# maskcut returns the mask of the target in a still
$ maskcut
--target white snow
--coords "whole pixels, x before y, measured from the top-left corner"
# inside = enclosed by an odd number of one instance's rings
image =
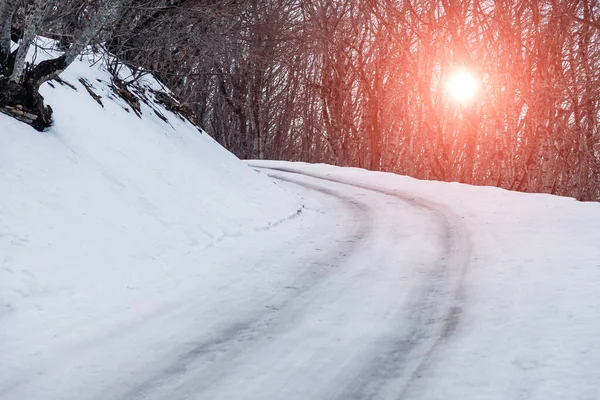
[[[413,399],[600,399],[600,246],[600,204],[578,202],[573,199],[541,194],[522,194],[489,187],[477,187],[452,183],[421,181],[406,177],[357,169],[317,165],[263,162],[266,166],[298,169],[306,172],[373,187],[413,194],[444,206],[463,219],[472,243],[472,252],[459,292],[461,311],[458,325],[453,335],[438,344],[406,394],[406,398]]]
[[[206,250],[225,240],[250,235],[296,215],[301,205],[295,196],[281,189],[269,179],[256,173],[192,125],[157,105],[157,109],[170,119],[168,124],[157,117],[147,105],[142,104],[143,119],[124,110],[125,102],[110,94],[108,73],[98,64],[92,67],[87,60],[75,62],[62,77],[79,90],[54,83],[55,89],[45,84],[41,92],[54,110],[55,126],[42,134],[0,113],[0,397],[10,374],[27,371],[32,365],[27,355],[39,355],[54,347],[56,341],[84,338],[103,327],[117,324],[120,314],[125,313],[124,321],[132,318],[128,310],[134,308],[137,316],[152,312],[171,293],[215,267],[204,256]],[[78,80],[84,76],[103,97],[104,108],[94,101]],[[146,78],[145,84],[157,86],[156,82]]]
[[[62,77],[79,91],[57,84],[42,91],[55,113],[56,126],[42,134],[0,113],[0,399],[336,399],[470,399],[599,399],[600,391],[600,205],[552,196],[515,193],[493,188],[417,180],[391,174],[300,163],[254,162],[250,164],[297,170],[309,176],[262,169],[257,173],[189,124],[156,105],[169,119],[168,125],[143,104],[143,119],[124,111],[124,101],[110,97],[107,74],[100,65],[78,60]],[[102,109],[77,80],[84,76],[104,98]],[[268,178],[268,173],[303,185]],[[158,87],[158,83],[147,78],[146,85]]]

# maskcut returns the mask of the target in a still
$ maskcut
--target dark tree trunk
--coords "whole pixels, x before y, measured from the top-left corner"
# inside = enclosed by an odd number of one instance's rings
[[[43,97],[39,92],[40,86],[45,82],[55,77],[57,72],[65,69],[67,65],[64,56],[53,59],[44,61],[26,72],[21,83],[12,82],[6,77],[0,78],[0,108],[10,107],[11,108],[22,107],[23,111],[36,116],[31,125],[36,129],[41,131],[47,128],[51,125],[52,110],[49,106],[45,106]]]
[[[52,111],[51,107],[44,105],[44,100],[38,90],[39,86],[35,85],[32,80],[27,79],[21,84],[17,84],[11,81],[7,78],[0,78],[0,108],[6,110],[8,106],[10,109],[19,108],[28,113],[38,117],[32,121],[31,125],[36,129],[41,131],[49,127],[51,123]]]

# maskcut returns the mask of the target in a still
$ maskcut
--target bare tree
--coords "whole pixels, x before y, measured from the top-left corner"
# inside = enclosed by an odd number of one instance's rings
[[[43,100],[38,91],[41,84],[57,76],[69,66],[85,49],[93,38],[99,34],[102,28],[114,22],[119,16],[122,10],[129,4],[130,0],[101,0],[87,3],[91,11],[88,16],[89,20],[74,35],[70,45],[61,56],[54,59],[46,60],[26,68],[25,61],[28,50],[39,33],[44,13],[54,3],[43,0],[33,0],[25,10],[25,21],[23,35],[11,66],[12,57],[5,58],[2,70],[5,78],[0,78],[0,89],[3,93],[0,97],[0,105],[15,105],[19,104],[28,108],[37,114],[36,127],[42,129],[50,125],[51,109],[43,105]],[[4,1],[0,21],[11,21],[18,4],[9,1]],[[10,30],[3,28],[0,43],[10,43]]]
[[[12,20],[19,4],[19,0],[0,0],[0,74],[5,74],[8,66],[14,61],[9,61],[11,54],[11,34]],[[7,69],[12,71],[12,65]]]
[[[108,67],[119,81],[121,67],[127,65],[134,73],[119,84],[133,84],[145,73],[155,73],[179,99],[177,107],[239,157],[284,159],[334,163],[396,172],[426,179],[437,179],[572,196],[584,200],[600,200],[600,29],[600,5],[594,0],[463,0],[134,0],[126,1],[84,0],[42,1],[36,0],[0,0],[0,86],[10,89],[13,84],[37,93],[39,85],[62,71],[102,30],[107,49],[116,56]],[[60,39],[66,53],[62,57],[28,66],[23,57],[34,33]],[[456,70],[469,69],[480,81],[480,90],[470,104],[461,104],[449,98],[445,83]],[[11,22],[19,21],[20,50],[10,53]],[[9,91],[0,92],[0,104],[6,104]],[[29,9],[18,8],[22,1],[29,5]],[[32,101],[34,110],[43,103]]]
[[[13,82],[18,83],[21,79],[24,71],[27,54],[37,35],[46,9],[51,2],[44,0],[34,0],[33,3],[27,5],[25,21],[25,27],[21,41],[17,51],[10,79]]]

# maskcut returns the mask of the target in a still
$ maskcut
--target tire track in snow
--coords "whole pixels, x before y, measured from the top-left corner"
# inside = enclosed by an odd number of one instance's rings
[[[384,189],[343,179],[339,179],[289,168],[269,167],[249,165],[254,168],[299,175],[350,186],[392,197],[429,213],[437,220],[440,227],[444,245],[443,257],[429,273],[427,285],[424,289],[410,295],[414,298],[414,310],[409,319],[412,324],[409,334],[392,342],[390,350],[373,358],[370,364],[363,368],[365,374],[357,378],[352,385],[336,398],[341,399],[391,398],[402,399],[411,385],[424,371],[431,356],[439,344],[453,334],[459,324],[460,316],[465,301],[463,285],[463,280],[471,255],[471,242],[469,233],[461,217],[442,205],[418,196],[395,190]],[[381,385],[390,381],[397,381],[381,394]],[[282,178],[272,173],[268,175],[276,179]]]
[[[197,363],[206,358],[212,358],[233,351],[230,347],[239,347],[242,342],[249,346],[253,341],[260,338],[282,317],[287,318],[286,309],[296,298],[305,295],[326,278],[350,256],[358,244],[366,237],[367,233],[371,230],[368,205],[334,191],[294,179],[279,177],[278,180],[294,184],[339,200],[350,214],[365,217],[356,219],[358,226],[352,231],[345,234],[339,245],[330,250],[331,256],[320,255],[314,258],[319,260],[325,257],[324,261],[314,261],[301,276],[300,282],[294,281],[292,286],[285,287],[293,294],[276,305],[261,311],[244,321],[238,321],[222,328],[213,334],[213,338],[188,344],[189,350],[183,352],[165,368],[128,390],[126,394],[119,397],[123,400],[133,400],[149,398],[154,398],[155,390],[163,391],[171,386],[176,385],[179,378],[185,375],[191,365]],[[233,362],[235,357],[231,360],[227,360],[226,364]],[[226,374],[228,368],[219,367],[224,369]]]
[[[346,260],[367,243],[363,239],[374,234],[368,213],[374,213],[374,205],[385,202],[361,203],[362,190],[379,193],[426,212],[426,222],[443,245],[443,257],[431,266],[423,285],[408,291],[413,302],[395,302],[410,313],[393,312],[390,328],[400,328],[409,324],[410,330],[398,329],[401,334],[385,331],[380,341],[375,341],[376,347],[357,343],[360,353],[353,361],[351,369],[344,369],[343,380],[331,381],[313,396],[292,398],[323,399],[398,399],[420,372],[437,345],[451,335],[460,317],[460,281],[468,261],[469,238],[460,218],[436,203],[401,192],[383,190],[351,182],[290,170],[281,172],[279,177],[336,198],[348,209],[348,214],[358,216],[353,225],[350,221],[342,236],[332,235],[334,239],[346,239],[340,243],[324,247],[326,254],[308,252],[310,261],[295,264],[289,263],[287,267],[302,267],[306,274],[297,274],[290,287],[281,287],[272,298],[260,298],[253,302],[247,314],[225,319],[203,334],[187,335],[187,341],[173,336],[175,345],[169,346],[163,357],[137,371],[130,369],[118,380],[105,383],[105,388],[92,386],[79,395],[83,399],[121,399],[248,398],[288,398],[284,397],[249,397],[252,391],[242,391],[242,397],[226,397],[230,384],[246,384],[237,373],[238,361],[246,362],[245,368],[260,360],[271,341],[296,329],[297,319],[308,317],[323,304],[328,287],[346,269],[337,267],[349,264]],[[133,342],[141,332],[185,319],[178,314],[194,310],[192,304],[185,310],[168,310],[176,317],[160,316],[140,323],[138,327],[114,336],[106,346],[89,349],[86,365],[94,362],[95,351],[119,348],[121,344]],[[345,196],[343,190],[329,190],[321,187],[328,181],[359,188],[360,192]],[[264,369],[259,381],[272,382],[284,388],[287,382],[272,378],[273,369]],[[327,380],[342,372],[340,363],[330,365],[326,371]],[[295,368],[312,364],[285,364],[291,371],[289,386],[297,386],[298,380],[294,379]],[[289,173],[308,176],[316,185],[291,178]],[[355,316],[351,309],[349,314],[339,314],[352,321]],[[366,259],[366,269],[377,268]],[[219,384],[216,393],[213,388],[215,381]],[[342,351],[354,351],[350,346]],[[285,357],[287,352],[275,353]],[[275,307],[266,309],[267,303]],[[399,265],[395,261],[388,266]],[[273,366],[260,363],[267,368]]]

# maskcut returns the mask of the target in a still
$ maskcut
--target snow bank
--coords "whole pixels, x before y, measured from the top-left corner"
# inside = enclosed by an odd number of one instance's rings
[[[0,113],[0,325],[3,315],[18,313],[17,318],[32,313],[59,319],[53,312],[59,304],[72,304],[64,313],[80,312],[88,317],[100,310],[106,313],[127,303],[128,293],[135,289],[156,290],[156,283],[173,276],[183,276],[203,267],[202,251],[225,238],[250,234],[296,214],[300,206],[296,199],[265,177],[258,174],[193,126],[158,105],[151,105],[169,120],[165,123],[150,106],[142,103],[142,119],[124,108],[131,108],[109,88],[110,76],[99,63],[93,66],[87,60],[75,62],[61,77],[78,90],[55,82],[43,86],[42,93],[54,110],[55,126],[42,134]],[[79,78],[85,78],[102,98],[103,108],[86,91]],[[145,79],[144,87],[159,89],[160,85],[152,79]]]

